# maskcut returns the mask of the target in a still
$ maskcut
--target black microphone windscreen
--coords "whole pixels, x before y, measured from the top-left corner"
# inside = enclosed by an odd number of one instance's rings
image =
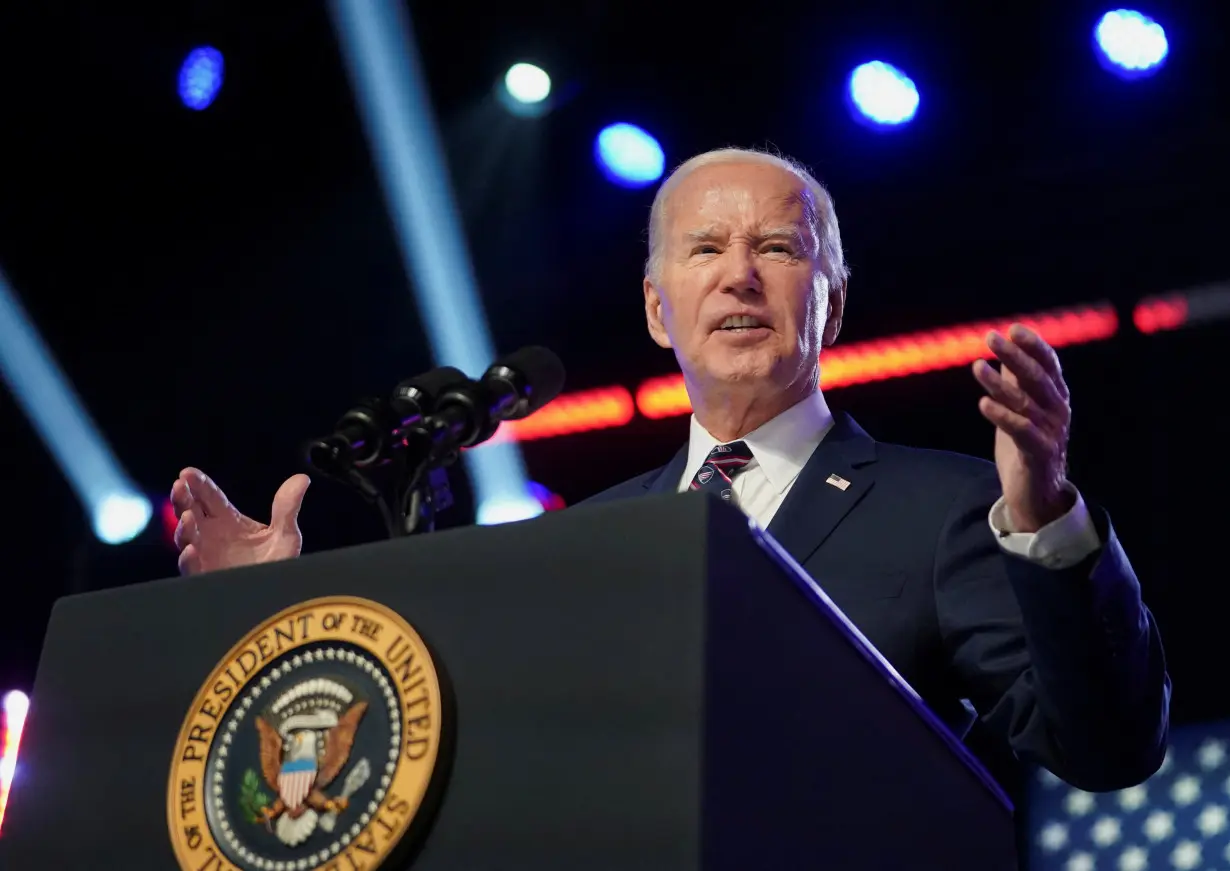
[[[526,386],[525,397],[529,402],[525,415],[533,413],[554,399],[562,392],[565,381],[565,368],[560,358],[550,349],[540,346],[529,346],[509,354],[497,361],[494,365],[504,367],[517,373],[523,378]]]
[[[462,371],[455,367],[445,366],[430,371],[424,374],[408,380],[405,384],[416,388],[428,397],[433,399],[444,390],[465,383],[470,380]]]
[[[457,368],[448,366],[438,368],[399,383],[393,390],[391,405],[395,414],[405,424],[423,415],[432,413],[435,409],[438,399],[448,390],[471,383],[465,374]]]

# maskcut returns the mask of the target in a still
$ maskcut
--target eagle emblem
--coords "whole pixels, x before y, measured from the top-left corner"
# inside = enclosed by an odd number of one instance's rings
[[[182,723],[175,746],[166,795],[167,829],[179,871],[304,871],[345,868],[374,870],[403,868],[431,831],[451,771],[455,731],[452,691],[423,638],[397,611],[372,600],[351,596],[325,596],[297,603],[265,619],[230,649],[203,682]]]
[[[331,797],[324,792],[336,779],[349,760],[359,724],[367,710],[368,702],[356,699],[351,690],[331,678],[316,678],[299,683],[280,695],[264,714],[255,718],[260,740],[259,750],[261,775],[277,798],[271,805],[261,807],[255,818],[289,847],[300,844],[312,835],[318,825],[326,831],[332,831],[339,814],[347,808],[349,799],[370,777],[371,768],[366,758],[358,761],[346,779],[341,790]]]

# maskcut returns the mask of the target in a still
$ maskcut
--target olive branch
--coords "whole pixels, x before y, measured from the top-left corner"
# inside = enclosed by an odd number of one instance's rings
[[[240,807],[248,822],[254,824],[262,822],[261,812],[263,808],[269,807],[273,798],[263,791],[260,778],[254,769],[249,768],[243,775],[240,789],[239,800]]]

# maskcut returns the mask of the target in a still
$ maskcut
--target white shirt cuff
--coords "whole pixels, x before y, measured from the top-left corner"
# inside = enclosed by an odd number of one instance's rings
[[[1078,564],[1101,547],[1102,543],[1081,494],[1069,483],[1069,491],[1075,495],[1074,505],[1067,513],[1033,533],[1015,533],[1003,496],[994,503],[989,514],[989,524],[1001,548],[1006,552],[1055,570],[1067,569]]]

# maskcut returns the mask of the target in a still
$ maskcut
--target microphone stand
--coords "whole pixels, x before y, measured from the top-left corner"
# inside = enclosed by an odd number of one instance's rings
[[[444,366],[398,385],[389,401],[368,399],[344,414],[333,435],[307,445],[308,465],[354,489],[379,508],[390,538],[434,531],[436,512],[454,504],[446,469],[458,459],[462,446],[474,446],[493,437],[502,421],[523,418],[558,396],[564,381],[563,365],[551,350],[534,345],[496,361],[476,382],[456,368]],[[392,507],[366,471],[392,465]]]
[[[352,462],[347,454],[348,446],[339,440],[327,439],[310,443],[307,453],[309,469],[322,475],[355,491],[366,501],[376,506],[379,511],[387,533],[391,537],[398,536],[398,525],[383,493],[367,473]]]
[[[435,513],[451,507],[454,501],[447,469],[458,458],[455,451],[441,455],[430,448],[430,440],[423,431],[422,436],[428,438],[427,450],[411,451],[411,438],[420,433],[413,431],[409,434],[397,433],[392,459],[370,468],[392,467],[391,500],[373,478],[366,467],[360,468],[350,461],[345,446],[326,441],[315,443],[309,466],[315,471],[357,492],[363,499],[377,508],[390,539],[435,531]]]
[[[430,428],[421,420],[400,434],[399,449],[395,456],[394,487],[395,503],[398,507],[397,526],[399,535],[420,534],[435,531],[435,514],[452,506],[454,501],[447,470],[457,459],[459,454],[456,450],[439,450]]]
[[[438,511],[445,510],[453,505],[453,498],[447,471],[441,467],[436,467],[429,470],[425,480],[416,488],[406,490],[402,496],[400,503],[399,525],[404,535],[420,534],[435,531],[435,516]]]

